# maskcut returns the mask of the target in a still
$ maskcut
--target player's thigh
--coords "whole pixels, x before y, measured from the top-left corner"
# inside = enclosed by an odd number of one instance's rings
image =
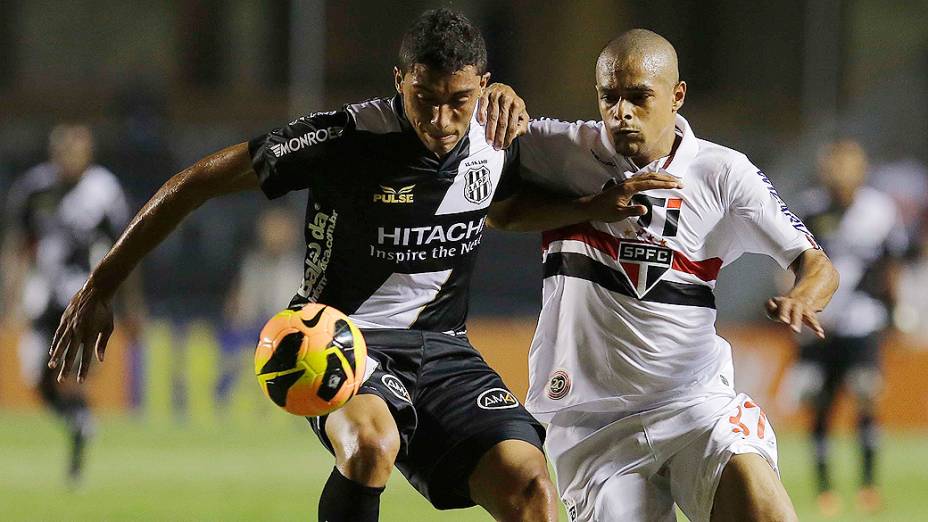
[[[338,461],[343,461],[351,458],[362,457],[379,459],[384,458],[395,459],[400,447],[400,438],[397,425],[384,399],[374,394],[360,394],[348,401],[345,406],[328,415],[324,424],[324,430]]]
[[[578,515],[572,520],[596,522],[606,521],[649,522],[674,522],[676,518],[674,504],[669,485],[662,476],[658,475],[649,478],[637,473],[623,475],[615,475],[602,484],[597,493],[585,501],[592,503],[592,514],[583,515],[590,512],[579,506],[574,507]]]
[[[732,456],[723,471],[714,498],[710,521],[715,522],[725,522],[760,521],[781,522],[798,520],[790,499],[777,474],[764,457],[755,453],[744,453]]]
[[[691,521],[710,521],[710,515],[721,509],[736,508],[745,504],[738,502],[732,504],[731,496],[724,492],[733,482],[742,488],[753,485],[770,485],[776,482],[776,490],[783,494],[771,497],[771,506],[783,506],[791,508],[788,497],[780,484],[777,469],[777,445],[775,431],[760,406],[745,394],[739,394],[720,407],[709,430],[694,439],[671,456],[665,465],[669,470],[672,494],[676,503]],[[746,510],[733,520],[754,520]],[[760,500],[752,493],[747,498],[751,500]]]

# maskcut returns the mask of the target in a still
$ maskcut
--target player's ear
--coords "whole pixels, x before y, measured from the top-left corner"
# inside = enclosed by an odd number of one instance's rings
[[[402,71],[399,67],[395,66],[394,69],[394,74],[395,88],[398,93],[402,93],[402,83],[404,75]]]
[[[489,85],[489,81],[491,76],[491,72],[486,72],[481,76],[480,83],[480,87],[481,91],[485,90],[488,85]]]
[[[683,105],[685,100],[686,88],[686,84],[684,81],[680,81],[674,88],[673,97],[674,98],[672,106],[673,108],[673,112],[677,112]]]

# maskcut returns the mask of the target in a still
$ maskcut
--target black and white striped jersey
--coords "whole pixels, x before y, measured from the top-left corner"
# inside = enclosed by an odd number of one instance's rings
[[[827,333],[847,337],[863,337],[879,331],[888,325],[890,317],[883,300],[885,292],[885,260],[903,257],[908,246],[908,240],[898,208],[891,197],[869,186],[863,186],[857,190],[849,207],[843,208],[835,202],[827,190],[819,188],[805,193],[799,208],[805,221],[827,251],[834,266],[839,273],[841,283],[828,306],[820,315],[821,322]]]
[[[308,189],[305,235],[306,251],[303,282],[291,304],[320,302],[334,306],[350,316],[362,328],[410,328],[440,332],[463,331],[466,321],[470,280],[491,201],[505,199],[518,188],[517,146],[499,152],[486,142],[484,128],[473,118],[468,133],[447,156],[440,160],[425,148],[405,117],[400,96],[344,106],[340,111],[310,114],[250,141],[249,150],[263,191],[271,199],[293,190]]]
[[[11,225],[19,227],[32,251],[34,262],[23,291],[24,308],[29,318],[38,319],[44,316],[56,321],[72,297],[88,277],[91,270],[109,249],[128,222],[129,210],[125,195],[115,175],[104,167],[92,164],[76,181],[70,182],[63,179],[57,166],[52,163],[44,163],[31,168],[11,187],[8,206]]]

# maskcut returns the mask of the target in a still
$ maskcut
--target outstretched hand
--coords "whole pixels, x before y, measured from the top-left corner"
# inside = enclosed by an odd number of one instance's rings
[[[48,367],[59,368],[58,382],[65,380],[72,370],[75,360],[78,364],[77,377],[78,382],[83,382],[86,378],[94,353],[99,361],[103,361],[106,345],[114,329],[113,314],[110,300],[102,297],[87,282],[71,300],[62,316],[52,342]]]
[[[525,134],[528,129],[529,116],[523,99],[517,95],[513,89],[507,85],[499,83],[493,83],[486,88],[478,101],[477,114],[478,122],[485,125],[487,142],[492,143],[494,148],[498,150],[508,148],[516,137]]]
[[[589,220],[604,222],[616,222],[625,219],[646,214],[648,210],[644,205],[632,204],[632,198],[637,194],[644,191],[662,189],[682,189],[683,185],[681,180],[669,174],[657,172],[650,172],[634,176],[594,196],[588,196]]]
[[[821,339],[825,339],[825,332],[818,320],[817,316],[817,312],[809,303],[797,298],[785,296],[780,296],[769,299],[766,304],[766,310],[768,318],[775,321],[789,325],[794,332],[799,333],[803,324],[809,328]]]

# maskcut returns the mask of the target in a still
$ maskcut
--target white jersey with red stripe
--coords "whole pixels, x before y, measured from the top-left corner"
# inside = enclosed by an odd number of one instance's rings
[[[588,222],[543,233],[544,284],[542,309],[530,352],[530,386],[526,406],[543,421],[566,408],[589,412],[641,411],[679,398],[681,392],[730,385],[731,354],[729,344],[716,334],[714,289],[719,270],[746,252],[768,254],[785,268],[806,249],[819,247],[800,220],[790,212],[766,176],[741,153],[695,137],[684,117],[676,116],[677,137],[671,154],[640,168],[614,151],[602,121],[568,123],[554,120],[532,121],[529,133],[520,139],[525,179],[564,195],[589,195],[641,173],[659,171],[682,178],[684,189],[650,191],[635,198],[650,209],[645,216],[612,223]]]

